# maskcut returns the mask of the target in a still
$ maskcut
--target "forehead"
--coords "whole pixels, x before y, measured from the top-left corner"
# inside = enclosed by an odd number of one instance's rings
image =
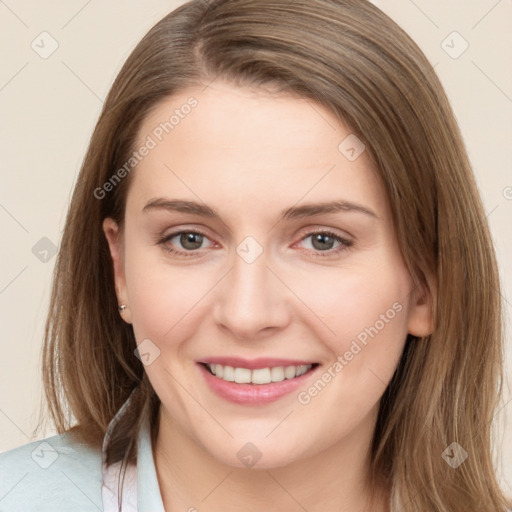
[[[222,82],[215,82],[206,88],[189,88],[160,102],[144,120],[138,133],[137,148],[149,143],[152,148],[136,167],[131,188],[135,189],[132,197],[138,198],[161,195],[182,195],[221,202],[227,198],[241,197],[245,200],[266,198],[266,201],[295,204],[303,197],[308,200],[327,199],[338,199],[345,194],[351,195],[348,199],[372,202],[375,209],[382,206],[382,189],[365,148],[347,126],[339,121],[334,114],[311,100],[283,93],[274,94],[262,89],[236,87]]]
[[[205,88],[191,88],[166,99],[156,106],[146,118],[139,132],[139,143],[147,134],[154,133],[158,142],[168,142],[172,145],[172,139],[231,155],[240,150],[271,159],[277,153],[292,153],[299,157],[302,149],[312,151],[320,145],[325,149],[328,145],[335,152],[339,137],[347,129],[340,131],[340,124],[331,113],[307,99],[287,94],[272,94],[263,89],[251,88],[240,88],[221,82],[215,83]],[[196,106],[189,108],[190,98],[194,98]],[[328,158],[324,150],[323,157]]]

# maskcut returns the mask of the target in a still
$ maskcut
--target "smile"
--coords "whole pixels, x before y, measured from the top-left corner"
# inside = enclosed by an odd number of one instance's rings
[[[229,402],[237,404],[250,406],[263,405],[280,399],[297,391],[298,387],[305,386],[307,381],[316,373],[320,365],[309,361],[299,361],[287,359],[263,358],[252,360],[230,357],[215,357],[198,363],[198,367],[208,388],[217,396]]]
[[[251,369],[240,367],[224,366],[220,364],[205,364],[212,374],[227,382],[234,382],[240,384],[257,384],[259,385],[280,382],[286,379],[293,379],[302,375],[312,368],[313,364],[293,366],[280,366]]]

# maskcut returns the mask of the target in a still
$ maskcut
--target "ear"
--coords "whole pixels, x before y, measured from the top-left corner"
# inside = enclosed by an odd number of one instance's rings
[[[115,220],[111,218],[105,218],[103,222],[103,230],[108,242],[113,265],[116,293],[118,305],[124,304],[127,307],[120,313],[124,321],[131,324],[131,315],[128,298],[124,268],[124,251],[122,235],[119,226]]]
[[[408,326],[408,332],[414,336],[419,337],[425,337],[433,333],[434,327],[434,315],[433,311],[434,303],[434,297],[436,296],[434,280],[430,277],[427,282],[421,283],[415,286],[410,295]]]

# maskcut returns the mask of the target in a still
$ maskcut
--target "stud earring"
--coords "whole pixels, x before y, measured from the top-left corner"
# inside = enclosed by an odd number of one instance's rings
[[[127,306],[124,304],[120,304],[118,308],[121,313],[123,313]]]

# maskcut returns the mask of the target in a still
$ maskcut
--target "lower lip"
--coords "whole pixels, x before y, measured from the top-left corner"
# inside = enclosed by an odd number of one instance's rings
[[[211,390],[222,398],[234,403],[248,405],[261,405],[275,401],[291,393],[299,388],[315,371],[319,367],[314,367],[301,376],[290,379],[286,379],[280,382],[265,384],[242,384],[233,382],[229,382],[215,376],[206,368],[204,364],[199,363],[200,370]]]

